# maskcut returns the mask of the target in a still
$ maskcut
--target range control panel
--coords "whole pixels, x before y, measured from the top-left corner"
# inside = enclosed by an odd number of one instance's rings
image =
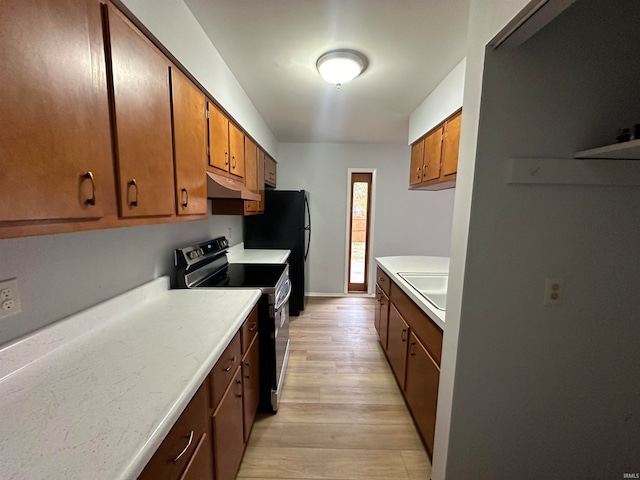
[[[222,236],[203,243],[181,249],[176,251],[176,265],[180,265],[180,256],[182,256],[187,265],[192,265],[202,260],[216,255],[225,251],[229,248],[229,242],[226,237]]]

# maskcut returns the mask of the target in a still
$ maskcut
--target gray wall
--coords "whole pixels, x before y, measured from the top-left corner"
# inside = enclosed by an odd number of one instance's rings
[[[452,249],[452,264],[463,258],[464,282],[459,313],[447,311],[447,322],[459,325],[457,348],[445,340],[443,375],[452,374],[448,361],[452,347],[458,349],[452,388],[439,393],[452,395],[448,442],[439,424],[435,448],[446,452],[446,460],[436,453],[433,478],[497,479],[621,478],[624,472],[640,472],[637,447],[640,443],[640,348],[640,312],[637,299],[640,226],[640,187],[556,185],[520,186],[506,184],[507,166],[511,157],[571,158],[574,151],[613,142],[618,128],[637,122],[640,109],[640,63],[629,60],[628,47],[639,43],[640,8],[634,0],[607,3],[594,0],[581,0],[518,50],[486,50],[480,121],[471,201],[468,246]],[[546,276],[564,276],[564,303],[558,307],[544,307],[542,301]],[[476,32],[473,24],[488,25],[487,0],[473,1],[470,23],[470,42]],[[478,51],[467,56],[468,71],[477,72]]]
[[[229,227],[232,233],[231,244],[242,242],[242,217],[226,216],[212,216],[208,220],[170,224],[123,228],[34,237],[0,240],[0,280],[17,277],[22,309],[20,314],[0,320],[0,344],[11,340],[166,274],[173,274],[173,249],[220,235],[229,236]]]
[[[449,249],[454,190],[435,191],[408,191],[410,150],[408,146],[365,144],[282,144],[278,145],[278,189],[304,189],[310,191],[310,204],[312,220],[312,231],[310,255],[310,275],[307,292],[326,294],[342,294],[344,284],[347,206],[347,168],[376,168],[375,224],[372,256],[409,255],[425,255],[448,256]]]

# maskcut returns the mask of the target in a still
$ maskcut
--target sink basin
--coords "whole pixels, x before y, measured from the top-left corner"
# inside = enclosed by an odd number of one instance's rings
[[[408,273],[397,273],[402,278],[413,288],[425,298],[432,305],[439,310],[446,311],[446,306],[448,279],[448,275],[440,274]]]

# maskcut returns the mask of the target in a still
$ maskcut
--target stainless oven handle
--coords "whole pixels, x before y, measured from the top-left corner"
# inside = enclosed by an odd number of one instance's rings
[[[276,311],[280,309],[290,298],[292,290],[292,286],[290,280],[291,279],[287,279],[286,284],[288,285],[288,289],[284,299],[277,303],[274,308]]]

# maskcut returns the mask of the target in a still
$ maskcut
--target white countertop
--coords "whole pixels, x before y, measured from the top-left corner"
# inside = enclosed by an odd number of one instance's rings
[[[228,249],[228,256],[227,256],[229,263],[285,263],[290,254],[290,250],[286,249],[279,250],[277,249],[244,249],[244,243],[240,243]]]
[[[449,257],[421,256],[393,256],[391,257],[377,257],[376,260],[381,269],[391,277],[391,278],[443,331],[445,327],[445,312],[437,309],[431,305],[428,301],[398,274],[411,272],[420,273],[448,274],[449,270]]]
[[[98,480],[133,479],[137,477],[171,428],[260,297],[259,290],[230,289],[194,290],[170,290],[168,277],[161,278],[54,324],[27,337],[0,347],[0,477],[8,479]]]

